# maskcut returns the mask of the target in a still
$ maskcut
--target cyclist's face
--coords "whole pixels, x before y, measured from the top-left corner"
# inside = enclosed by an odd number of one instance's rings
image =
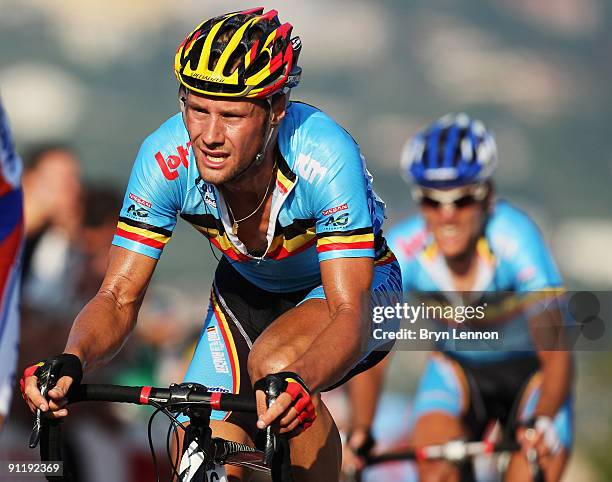
[[[437,203],[425,194],[425,198],[420,202],[421,212],[429,229],[432,233],[437,244],[444,257],[449,258],[460,257],[467,254],[468,249],[475,249],[475,242],[481,234],[486,217],[487,207],[487,200],[479,201],[471,197],[469,193],[458,194],[456,203]]]
[[[189,93],[184,99],[184,119],[191,141],[199,173],[205,181],[219,185],[231,180],[251,163],[262,148],[265,134],[267,111],[261,101],[225,99],[216,98]]]

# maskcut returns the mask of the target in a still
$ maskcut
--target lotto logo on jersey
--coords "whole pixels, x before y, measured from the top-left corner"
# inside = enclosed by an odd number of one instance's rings
[[[307,182],[312,184],[315,180],[318,182],[328,173],[328,169],[324,167],[316,160],[303,154],[300,154],[296,162],[295,166],[300,176],[304,178]]]
[[[165,178],[171,181],[178,177],[178,169],[181,164],[186,168],[188,168],[189,160],[189,149],[191,146],[191,142],[187,142],[186,146],[177,146],[177,155],[169,155],[167,158],[159,151],[155,154],[155,158]]]
[[[407,239],[400,239],[398,242],[399,247],[405,257],[412,258],[418,254],[422,250],[427,239],[427,232],[423,229],[415,234],[415,235]]]

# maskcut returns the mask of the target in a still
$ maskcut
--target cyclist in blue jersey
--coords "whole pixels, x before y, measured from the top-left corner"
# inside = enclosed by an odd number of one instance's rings
[[[317,108],[289,100],[289,90],[298,84],[301,69],[296,65],[301,46],[299,38],[291,38],[292,25],[278,21],[277,12],[260,8],[218,16],[199,25],[177,49],[175,60],[181,110],[144,141],[133,168],[110,255],[110,265],[100,291],[76,318],[62,359],[72,376],[61,379],[48,404],[36,390],[32,368],[26,375],[26,393],[29,406],[50,408],[56,416],[66,416],[62,398],[72,379],[80,377],[81,364],[86,370],[104,362],[119,349],[134,325],[139,307],[158,260],[173,231],[178,215],[200,232],[222,253],[215,275],[204,326],[185,380],[204,384],[212,391],[256,394],[259,408],[258,417],[214,410],[213,432],[235,441],[252,442],[257,430],[277,422],[281,432],[291,434],[291,452],[297,480],[338,480],[340,444],[336,427],[317,393],[338,385],[384,358],[384,347],[368,337],[370,318],[366,309],[371,292],[400,290],[400,270],[382,235],[383,203],[374,193],[358,145],[344,129]],[[268,410],[257,381],[277,372],[287,389]]]
[[[519,310],[520,315],[511,313],[512,300],[560,296],[562,281],[551,255],[537,227],[527,215],[506,201],[495,198],[491,177],[498,161],[494,138],[481,122],[461,114],[444,116],[416,135],[406,147],[402,156],[402,170],[414,183],[412,194],[420,209],[420,214],[396,225],[388,236],[389,243],[396,254],[402,270],[404,293],[422,293],[421,299],[435,299],[449,305],[456,305],[458,293],[479,292],[488,303],[485,320],[471,322],[473,329],[492,328],[503,334],[504,350],[486,350],[476,341],[456,345],[442,340],[429,359],[414,399],[412,443],[417,446],[440,443],[459,438],[481,438],[488,422],[495,418],[509,424],[514,420],[535,424],[535,431],[518,428],[516,435],[526,451],[513,455],[505,480],[516,481],[531,480],[525,455],[530,448],[537,448],[547,481],[559,481],[569,454],[572,441],[571,382],[573,357],[566,351],[554,351],[534,333],[545,312]],[[422,480],[442,481],[459,480],[459,469],[446,462],[425,462],[418,465]],[[553,310],[554,316],[560,321],[560,311]]]
[[[20,267],[23,232],[23,212],[21,183],[22,163],[15,151],[6,115],[0,101],[0,429],[8,413],[15,380],[19,338],[19,313],[18,309],[21,266]]]

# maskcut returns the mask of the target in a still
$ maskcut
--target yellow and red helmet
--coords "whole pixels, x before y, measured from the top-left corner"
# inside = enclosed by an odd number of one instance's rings
[[[265,13],[263,7],[243,11],[230,13],[208,20],[199,25],[178,47],[175,58],[174,70],[179,82],[188,89],[200,93],[214,96],[235,97],[266,98],[283,89],[295,87],[298,83],[302,70],[296,65],[301,45],[299,37],[291,38],[292,25],[288,23],[281,24],[276,9]]]

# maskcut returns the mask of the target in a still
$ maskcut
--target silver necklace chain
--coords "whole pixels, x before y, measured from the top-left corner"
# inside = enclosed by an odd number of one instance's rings
[[[232,233],[235,237],[238,235],[239,223],[244,221],[248,219],[257,213],[263,205],[268,196],[270,191],[270,187],[273,183],[272,181],[274,177],[276,166],[276,162],[273,167],[271,177],[269,181],[264,195],[259,203],[255,209],[249,214],[241,219],[236,219],[229,203],[226,198],[225,202],[232,220]]]

